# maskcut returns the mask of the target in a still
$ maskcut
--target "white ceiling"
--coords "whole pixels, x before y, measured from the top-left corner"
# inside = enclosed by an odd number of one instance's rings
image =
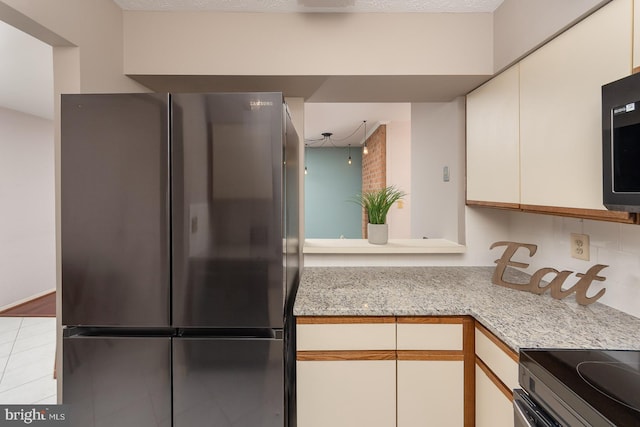
[[[493,12],[504,0],[358,0],[114,0],[123,10],[144,10],[167,11],[185,10],[198,11],[251,12],[276,12],[280,13],[303,12],[328,12],[365,13],[370,12],[385,13],[470,13]]]
[[[377,125],[387,122],[411,122],[411,103],[305,103],[304,119],[305,141],[309,147],[354,146],[360,145],[364,140],[364,130],[363,121],[366,120],[367,134],[371,133]],[[326,131],[333,134],[331,143],[318,141]]]

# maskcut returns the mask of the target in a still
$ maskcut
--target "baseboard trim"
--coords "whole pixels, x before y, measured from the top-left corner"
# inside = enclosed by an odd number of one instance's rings
[[[18,307],[32,302],[47,296],[57,291],[54,287],[53,289],[46,290],[17,301],[13,303],[0,307],[0,316],[5,312]]]

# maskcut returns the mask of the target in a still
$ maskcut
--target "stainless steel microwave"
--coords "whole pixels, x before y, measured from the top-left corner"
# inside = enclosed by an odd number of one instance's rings
[[[640,74],[635,74],[602,86],[602,123],[603,131],[602,135],[603,181],[603,204],[610,210],[633,212],[640,212]]]

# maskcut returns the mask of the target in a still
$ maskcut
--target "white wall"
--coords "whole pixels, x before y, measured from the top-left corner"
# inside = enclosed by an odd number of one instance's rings
[[[389,233],[389,237],[393,239],[406,239],[411,238],[411,194],[412,190],[411,179],[411,122],[392,121],[386,124],[386,173],[387,185],[393,185],[408,194],[403,199],[401,203],[396,203],[390,210],[388,215]]]
[[[463,222],[465,170],[464,156],[465,120],[464,98],[459,98],[449,103],[412,103],[411,128],[411,180],[414,184],[412,196],[411,215],[411,230],[412,238],[441,238],[464,243],[464,229]],[[446,165],[449,169],[449,182],[443,182],[443,169]]]
[[[553,0],[505,0],[502,4],[494,13],[494,66],[495,72],[501,70],[573,24],[594,10],[611,0],[565,0],[561,1]]]
[[[123,72],[123,51],[124,47],[123,24],[123,12],[114,2],[101,0],[67,0],[63,2],[46,0],[34,0],[26,2],[22,0],[0,0],[0,9],[0,19],[16,27],[53,46],[77,47],[80,51],[77,60],[79,83],[81,92],[138,92],[145,91],[144,87],[125,76]]]
[[[54,204],[54,121],[3,108],[0,109],[0,309],[38,294],[55,290],[56,284],[55,227]]]
[[[0,70],[0,106],[9,109],[50,119],[54,118],[53,97],[53,60],[52,47],[5,23],[0,20],[0,58],[3,58],[3,64]]]
[[[538,251],[531,259],[525,251],[517,253],[514,259],[531,264],[527,271],[531,273],[543,267],[550,267],[560,270],[569,270],[578,273],[584,273],[595,264],[602,264],[610,266],[601,271],[600,275],[606,277],[606,282],[593,283],[589,297],[603,287],[607,289],[605,295],[598,301],[640,318],[640,226],[633,225],[513,212],[508,212],[507,216],[509,227],[509,240],[538,245]],[[583,261],[570,257],[570,232],[590,235],[590,261]],[[566,282],[567,287],[572,286],[577,279],[574,273]],[[494,249],[496,259],[502,254],[502,248]]]
[[[152,12],[128,11],[124,14],[124,66],[126,74],[191,75],[297,75],[306,76],[331,75],[357,76],[394,75],[456,75],[491,74],[493,70],[493,16],[487,13],[453,14],[406,13],[366,13],[346,14],[174,12]]]
[[[38,0],[0,0],[0,19],[48,44],[53,46],[54,94],[54,129],[55,199],[58,203],[60,199],[60,109],[59,94],[66,93],[131,92],[144,92],[146,88],[124,75],[123,68],[123,54],[124,44],[122,10],[111,0],[68,0],[62,1]],[[56,359],[58,370],[62,367],[62,353],[61,316],[57,318],[58,330],[57,335],[58,349]],[[55,251],[58,255],[56,265],[60,267],[59,211],[55,210],[57,237]],[[58,380],[58,402],[62,400],[62,381]],[[61,292],[57,292],[57,308],[61,307]],[[57,286],[61,284],[60,268],[58,269]]]

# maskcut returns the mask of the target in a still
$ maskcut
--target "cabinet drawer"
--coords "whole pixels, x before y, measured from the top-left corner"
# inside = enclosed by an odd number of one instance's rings
[[[396,331],[395,318],[391,317],[385,318],[345,318],[331,320],[327,318],[321,319],[326,323],[313,323],[313,318],[298,318],[296,328],[297,351],[321,351],[326,350],[330,351],[353,350],[395,350],[396,342]]]
[[[519,388],[518,381],[518,357],[516,353],[510,349],[490,332],[480,325],[475,330],[475,353],[493,373],[510,389]]]
[[[397,350],[463,350],[463,327],[461,319],[423,318],[398,318],[397,331]]]

